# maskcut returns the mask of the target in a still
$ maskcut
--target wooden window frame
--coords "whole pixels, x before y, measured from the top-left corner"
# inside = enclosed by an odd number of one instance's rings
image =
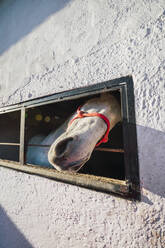
[[[31,174],[33,174],[49,178],[59,181],[76,185],[108,193],[116,194],[119,196],[129,199],[140,200],[140,186],[139,171],[138,156],[136,132],[136,126],[134,104],[134,97],[133,80],[131,76],[128,76],[116,79],[86,87],[79,88],[43,97],[13,105],[0,108],[0,114],[21,110],[20,125],[20,143],[5,143],[9,145],[17,145],[20,147],[19,152],[19,162],[0,159],[0,166],[12,169]],[[26,165],[24,159],[24,148],[25,126],[25,113],[26,109],[52,103],[74,99],[82,97],[110,91],[114,91],[115,90],[120,90],[121,100],[123,131],[125,170],[125,180],[119,180],[91,175],[75,173],[61,172],[55,170],[33,165]]]

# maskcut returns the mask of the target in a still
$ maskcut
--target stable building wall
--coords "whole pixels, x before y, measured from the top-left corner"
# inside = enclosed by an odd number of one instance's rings
[[[0,247],[5,248],[32,247],[36,248],[55,247],[60,248],[67,247],[80,248],[78,247],[101,248],[117,247],[130,248],[165,247],[165,138],[165,59],[164,55],[165,45],[165,0],[136,0],[125,1],[107,0],[103,1],[87,0],[55,0],[41,1],[1,0],[0,5],[0,107],[76,88],[95,84],[128,75],[133,75],[139,162],[141,186],[141,201],[137,202],[119,198],[112,195],[106,194],[40,177],[23,173],[0,167]]]

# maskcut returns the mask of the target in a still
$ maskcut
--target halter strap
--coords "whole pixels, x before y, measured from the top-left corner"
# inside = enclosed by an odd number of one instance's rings
[[[104,115],[100,113],[95,112],[93,113],[88,113],[80,110],[82,106],[79,106],[77,110],[77,114],[73,119],[72,118],[68,124],[69,127],[73,122],[76,119],[86,117],[92,117],[96,116],[99,117],[104,120],[104,121],[107,125],[107,129],[106,132],[102,138],[96,145],[96,147],[100,145],[101,143],[105,143],[108,142],[108,137],[110,129],[110,123],[107,117]]]

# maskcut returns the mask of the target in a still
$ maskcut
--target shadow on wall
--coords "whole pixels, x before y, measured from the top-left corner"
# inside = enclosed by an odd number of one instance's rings
[[[0,205],[0,248],[16,248],[20,247],[25,248],[33,248],[33,247],[20,231],[16,226],[10,219],[5,212],[5,211]]]
[[[4,52],[11,46],[21,39],[26,35],[31,32],[34,28],[44,22],[46,18],[55,13],[59,11],[67,5],[70,0],[46,0],[48,1],[42,0],[30,0],[26,1],[16,0],[2,0],[0,3],[0,20],[1,26],[0,33],[0,37],[4,37],[1,41],[0,50],[0,55]]]
[[[140,169],[141,187],[151,192],[164,198],[165,198],[165,165],[164,167],[165,161],[165,132],[163,132],[150,128],[137,125],[137,131],[138,147],[139,159]],[[142,195],[142,199],[143,201],[143,197]]]

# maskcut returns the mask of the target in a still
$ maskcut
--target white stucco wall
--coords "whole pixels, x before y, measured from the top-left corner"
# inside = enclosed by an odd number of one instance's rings
[[[160,248],[165,247],[165,55],[165,0],[159,0],[117,0],[71,0],[41,1],[2,0],[0,4],[0,101],[1,105],[10,104],[37,97],[83,86],[91,85],[96,83],[131,74],[134,80],[140,174],[142,185],[142,202],[129,201],[105,194],[100,193],[39,177],[25,174],[0,167],[0,248],[34,247],[39,248],[51,247],[59,248],[68,247],[77,248],[81,247],[98,248],[120,247],[127,248]]]

